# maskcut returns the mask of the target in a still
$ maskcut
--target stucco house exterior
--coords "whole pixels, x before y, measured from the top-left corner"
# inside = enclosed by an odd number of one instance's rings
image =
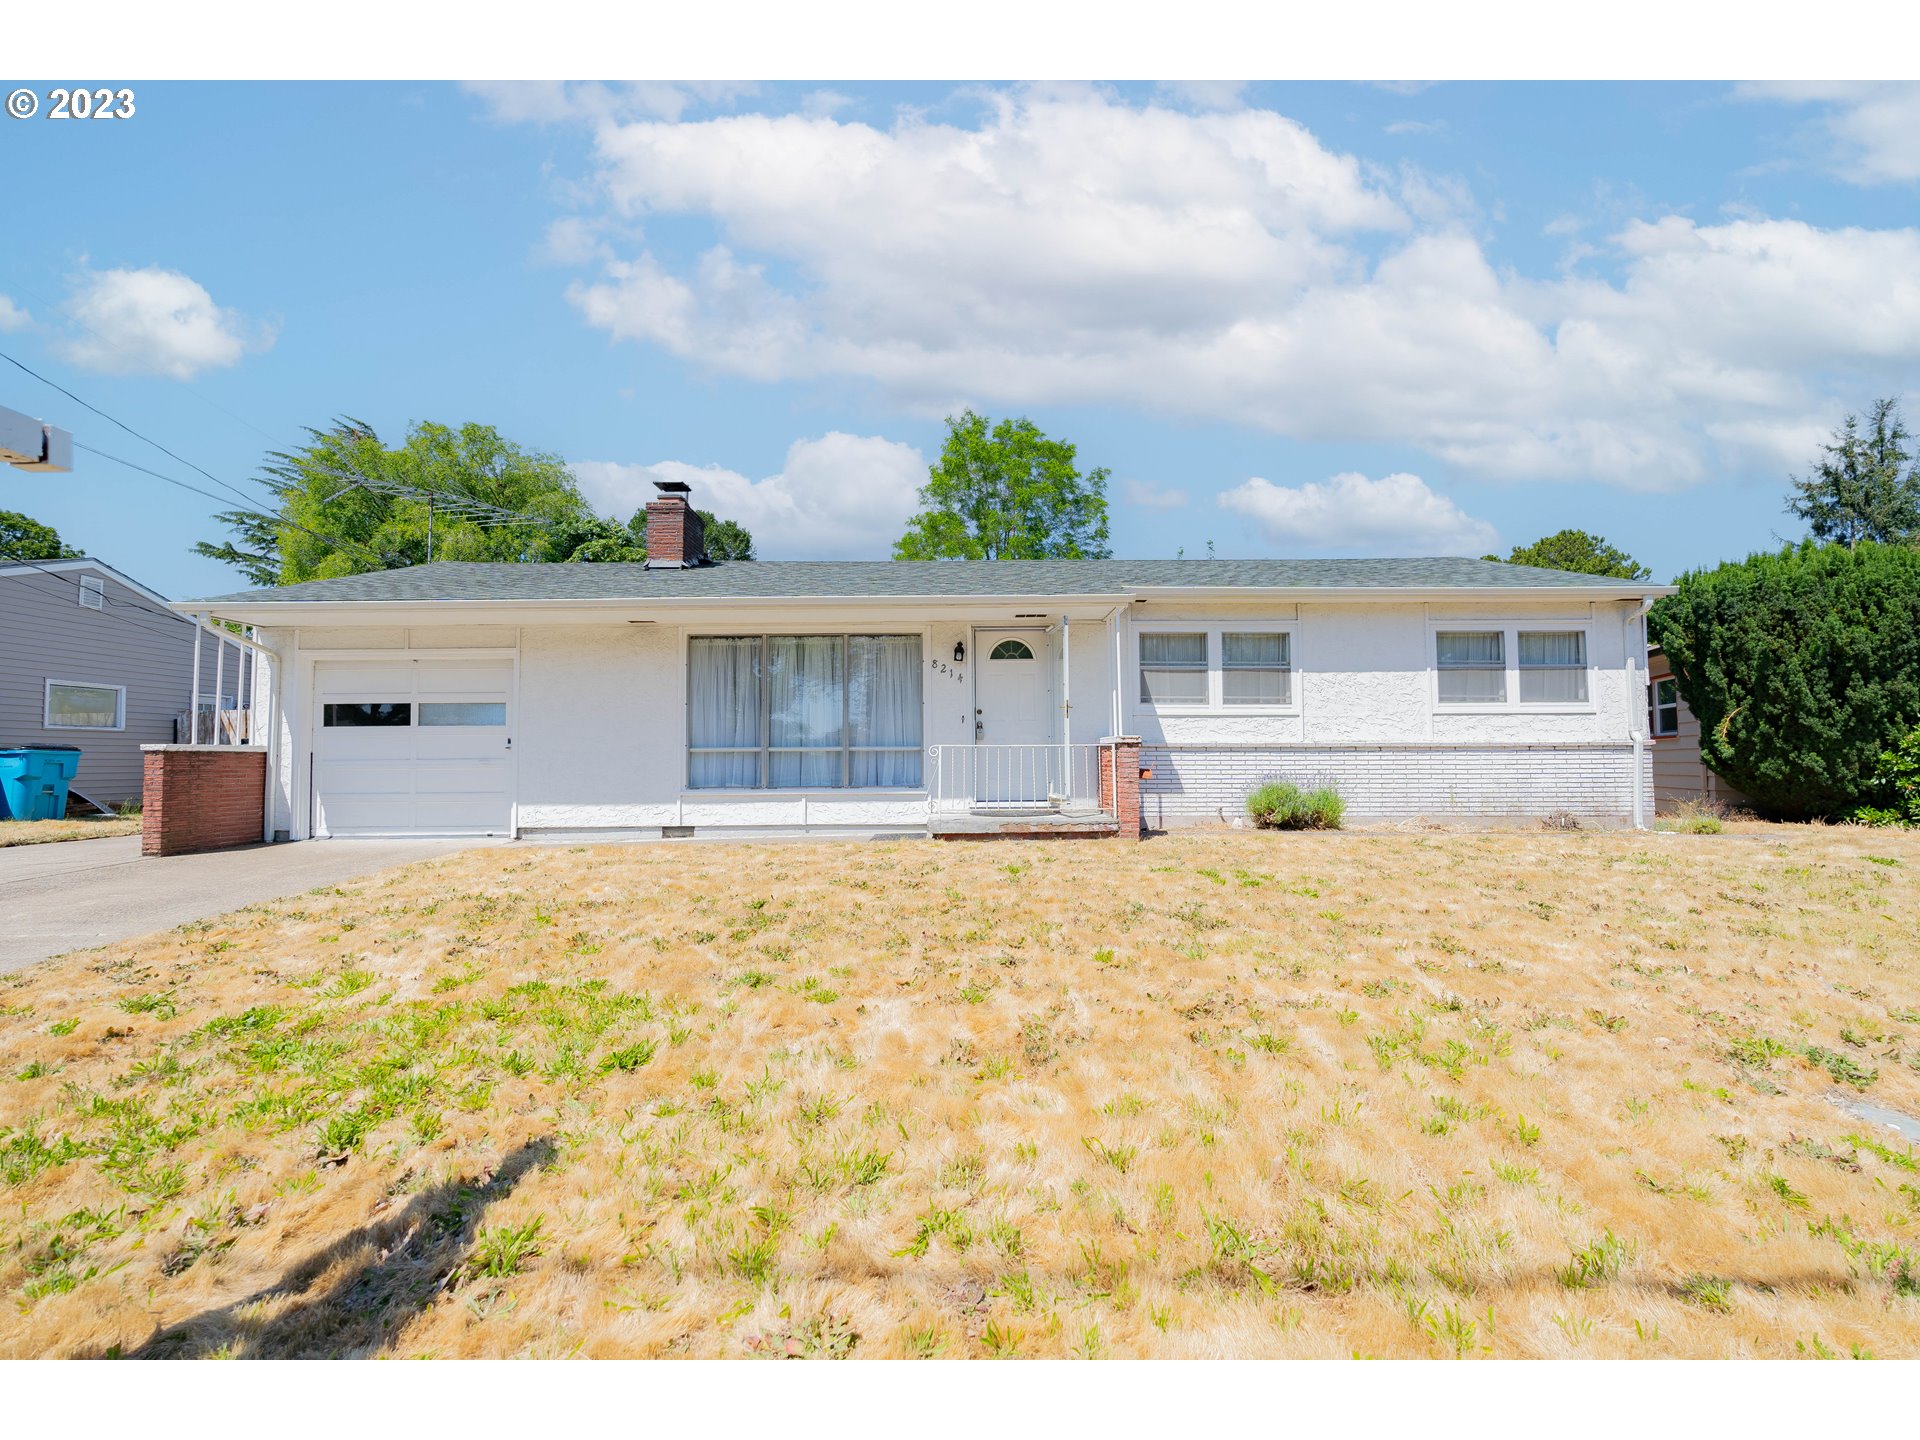
[[[192,703],[196,625],[171,609],[165,597],[99,559],[83,558],[0,563],[0,746],[71,745],[82,752],[72,791],[105,809],[141,797],[143,744],[189,740],[187,717]],[[202,735],[212,738],[214,694],[225,696],[221,714],[231,734],[236,728],[236,698],[252,687],[239,657],[229,645],[221,674],[216,643],[203,635],[201,649]]]
[[[265,831],[291,837],[405,834],[961,833],[997,816],[1018,829],[1048,816],[1166,825],[1240,819],[1247,791],[1271,776],[1338,784],[1355,819],[1573,814],[1599,823],[1643,823],[1650,811],[1644,613],[1666,587],[1466,559],[705,563],[698,516],[679,485],[649,505],[647,564],[434,564],[181,602],[181,611],[245,624],[260,648],[254,704],[269,752]]]

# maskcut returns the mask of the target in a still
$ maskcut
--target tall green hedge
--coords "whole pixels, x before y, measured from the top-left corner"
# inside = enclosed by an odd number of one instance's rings
[[[1759,810],[1781,818],[1830,817],[1880,798],[1873,776],[1880,755],[1920,721],[1920,549],[1864,543],[1856,549],[1807,543],[1681,576],[1678,593],[1659,602],[1649,617],[1650,636],[1668,655],[1682,696],[1701,724],[1701,757],[1713,771],[1750,797]]]

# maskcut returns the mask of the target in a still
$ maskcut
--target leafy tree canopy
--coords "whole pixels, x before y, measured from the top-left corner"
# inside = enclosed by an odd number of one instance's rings
[[[54,529],[18,512],[0,509],[0,563],[16,560],[34,561],[79,558],[83,552],[66,545]]]
[[[1920,540],[1920,466],[1911,465],[1910,440],[1895,398],[1878,399],[1869,411],[1863,434],[1860,418],[1850,413],[1826,444],[1811,476],[1792,478],[1794,494],[1787,502],[1786,510],[1807,522],[1814,538],[1854,547],[1867,540],[1896,545]]]
[[[969,559],[1100,558],[1109,557],[1105,467],[1079,472],[1072,443],[1050,439],[1028,419],[1003,420],[989,428],[989,420],[969,410],[957,419],[949,417],[943,452],[918,495],[921,507],[894,548],[895,557],[902,560]]]
[[[439,560],[518,561],[637,561],[646,559],[644,509],[623,524],[595,515],[560,457],[526,450],[487,425],[416,424],[399,447],[387,447],[366,422],[342,418],[327,430],[308,429],[309,443],[293,451],[272,453],[260,473],[279,496],[273,512],[229,511],[216,517],[229,528],[230,539],[196,544],[195,552],[232,564],[257,585],[285,584]],[[752,537],[736,523],[713,521],[709,532],[730,548],[726,558],[751,558]]]
[[[1578,529],[1565,529],[1528,545],[1514,547],[1503,563],[1554,569],[1629,580],[1647,580],[1652,573],[1632,557],[1600,537]],[[1481,558],[1500,561],[1499,556],[1489,554]]]
[[[1839,816],[1884,794],[1879,758],[1920,721],[1920,550],[1862,541],[1854,548],[1808,543],[1681,576],[1677,593],[1658,602],[1649,616],[1650,634],[1668,655],[1682,696],[1701,723],[1701,759],[1765,812],[1785,818]]]

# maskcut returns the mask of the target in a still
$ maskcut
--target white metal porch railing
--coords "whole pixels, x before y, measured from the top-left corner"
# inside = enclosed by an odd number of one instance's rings
[[[935,810],[1031,810],[1098,809],[1100,804],[1100,766],[1105,749],[1096,744],[985,744],[929,746],[928,782],[930,807]]]

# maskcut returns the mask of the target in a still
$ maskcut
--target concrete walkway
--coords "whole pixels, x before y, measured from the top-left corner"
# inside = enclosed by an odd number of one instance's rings
[[[333,840],[304,842],[184,856],[147,858],[141,856],[139,835],[0,848],[0,974],[55,955],[154,932],[258,902],[341,882],[375,871],[488,843],[465,840]]]

